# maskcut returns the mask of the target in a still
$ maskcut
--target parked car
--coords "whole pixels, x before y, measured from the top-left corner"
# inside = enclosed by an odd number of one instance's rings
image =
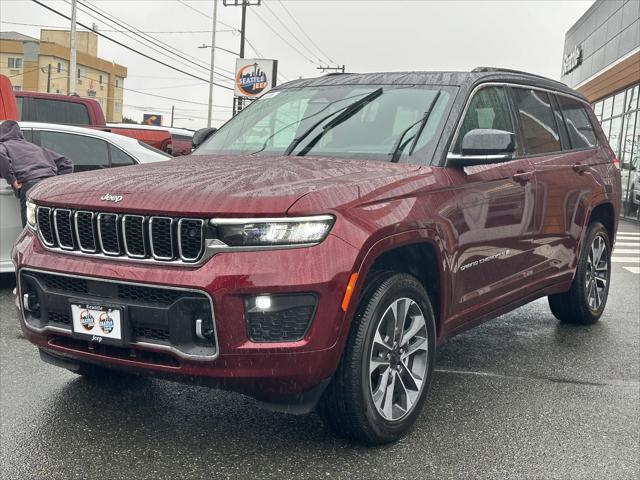
[[[252,395],[269,408],[298,413],[315,408],[336,432],[372,444],[391,442],[406,434],[421,413],[431,382],[437,345],[451,336],[546,295],[553,313],[562,323],[591,324],[599,320],[606,305],[611,272],[610,255],[618,224],[621,184],[613,153],[586,99],[564,84],[526,73],[480,67],[472,72],[424,72],[333,75],[290,82],[271,90],[216,131],[192,155],[179,161],[56,178],[34,188],[29,204],[29,224],[16,243],[13,257],[18,273],[18,304],[23,335],[40,349],[42,360],[99,380],[108,372],[135,373],[215,386]]]
[[[105,127],[105,118],[99,102],[93,99],[76,96],[22,91],[15,92],[18,107],[19,119],[25,121],[41,122],[84,126]]]
[[[116,126],[112,125],[107,127],[110,132],[116,134],[133,138],[164,152],[169,153],[171,149],[172,143],[171,134],[165,129],[138,129],[133,125],[125,124]]]
[[[17,105],[11,82],[9,78],[3,75],[0,75],[0,119],[14,120],[18,120],[18,116]]]
[[[170,137],[170,142],[161,142],[157,148],[163,147],[162,149],[173,156],[179,156],[191,154],[192,149],[192,140],[194,132],[190,130],[171,127],[157,127],[146,125],[116,123],[108,123],[107,127],[114,129],[124,129],[128,131],[143,130],[138,133],[140,139],[146,139],[146,132],[163,132],[163,139],[166,138],[166,132]],[[116,130],[112,130],[116,133],[120,133]]]
[[[136,140],[105,132],[79,127],[30,122],[19,122],[26,139],[36,144],[62,154],[73,160],[75,172],[84,172],[115,167],[162,161],[172,158],[163,152],[154,149]],[[13,271],[14,267],[11,258],[11,247],[22,229],[19,202],[10,186],[0,178],[0,219],[0,273]]]

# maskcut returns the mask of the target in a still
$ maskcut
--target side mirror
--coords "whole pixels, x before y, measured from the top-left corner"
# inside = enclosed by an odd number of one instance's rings
[[[492,129],[475,129],[468,132],[462,139],[461,154],[456,154],[450,153],[447,158],[452,163],[464,166],[482,164],[495,163],[512,158],[515,148],[515,134],[507,131]]]
[[[217,130],[216,128],[212,128],[206,127],[208,128],[203,128],[196,131],[193,136],[192,141],[192,148],[194,149],[198,147],[204,143],[208,138],[214,134]]]

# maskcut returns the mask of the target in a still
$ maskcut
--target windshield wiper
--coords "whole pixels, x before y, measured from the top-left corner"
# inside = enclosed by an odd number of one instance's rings
[[[432,100],[422,118],[408,127],[403,131],[394,145],[390,153],[391,157],[390,162],[395,163],[398,161],[407,144],[413,140],[409,153],[411,155],[415,148],[418,140],[423,131],[441,92],[439,90]],[[418,124],[420,124],[418,131],[412,136],[408,138],[406,142],[403,143],[403,139],[408,132]]]
[[[332,128],[342,123],[357,113],[369,103],[384,93],[382,88],[378,88],[364,97],[329,114],[319,120],[292,141],[285,151],[283,155],[290,155],[293,151],[308,135],[329,118],[339,112],[340,114],[324,126],[322,132],[313,139],[298,155],[303,156],[310,151],[321,138]]]
[[[255,155],[265,150],[268,144],[268,142],[278,134],[290,127],[298,123],[302,123],[304,121],[314,117],[318,115],[327,109],[333,104],[361,96],[363,95],[362,93],[358,94],[347,97],[334,100],[328,103],[318,111],[303,118],[290,123],[279,129],[269,136],[263,143],[260,149],[251,153],[250,155]],[[344,108],[348,108],[348,104],[347,106],[341,108],[324,117],[319,121],[315,124],[313,128],[316,128],[320,124],[325,121],[332,116],[338,113]]]

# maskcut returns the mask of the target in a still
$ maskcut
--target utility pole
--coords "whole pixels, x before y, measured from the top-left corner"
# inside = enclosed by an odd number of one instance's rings
[[[345,73],[345,65],[341,65],[343,66],[337,66],[333,67],[329,66],[318,66],[317,69],[322,71],[323,73],[326,71],[333,71],[343,73]]]
[[[51,64],[48,64],[47,75],[47,93],[50,93],[51,81]]]
[[[241,18],[240,43],[240,50],[239,57],[244,59],[245,47],[246,16],[246,10],[248,6],[260,6],[262,0],[223,0],[223,6],[241,6],[242,8]]]
[[[77,0],[72,0],[71,24],[70,35],[70,58],[68,86],[68,95],[76,95],[77,64],[76,35],[76,26],[77,4]]]
[[[173,129],[174,124],[174,120],[175,106],[172,105],[171,114],[171,125],[170,125]]]
[[[239,58],[245,58],[245,42],[247,6],[260,6],[262,0],[223,0],[223,6],[242,6],[241,17],[240,42]],[[242,97],[234,96],[233,103],[233,114],[234,116],[243,108],[246,98]]]
[[[214,84],[214,74],[215,52],[216,22],[217,24],[217,0],[213,0],[213,17],[211,48],[210,71],[209,99],[208,105],[208,109],[207,126],[210,128],[212,125],[213,94]],[[172,123],[173,121],[173,114],[172,116]]]

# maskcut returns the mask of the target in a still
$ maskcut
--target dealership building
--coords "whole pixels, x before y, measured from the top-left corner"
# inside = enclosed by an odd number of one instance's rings
[[[591,103],[609,141],[620,162],[622,174],[623,215],[635,219],[640,219],[638,204],[640,197],[640,118],[638,101],[640,84],[640,0],[597,0],[567,32],[565,38],[561,80],[582,93]]]

